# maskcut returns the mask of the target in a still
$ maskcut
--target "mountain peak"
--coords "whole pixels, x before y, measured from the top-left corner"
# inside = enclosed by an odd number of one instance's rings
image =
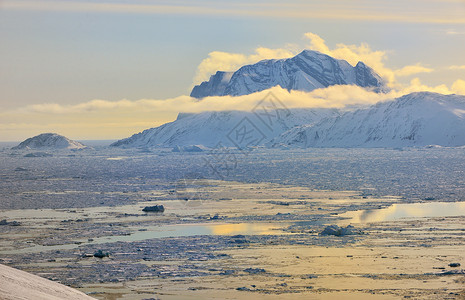
[[[356,80],[356,84],[362,87],[368,88],[372,88],[376,92],[387,92],[390,90],[386,86],[383,79],[371,68],[361,61],[360,61],[355,65]]]
[[[234,73],[234,72],[217,71],[215,74],[210,77],[209,81],[202,82],[201,84],[194,87],[190,95],[191,97],[198,98],[202,98],[208,96],[219,96],[223,94],[230,80]]]
[[[300,52],[300,53],[296,55],[297,57],[302,56],[314,57],[325,56],[331,58],[329,55],[321,53],[321,52],[313,50],[305,49],[304,50]]]
[[[327,87],[333,85],[357,85],[365,88],[372,89],[377,92],[384,92],[388,90],[383,79],[372,69],[361,62],[354,67],[344,60],[339,60],[317,51],[309,50],[304,50],[292,58],[263,60],[255,64],[247,65],[243,66],[234,72],[223,72],[219,71],[215,74],[211,76],[209,81],[202,82],[201,84],[194,87],[191,93],[191,97],[200,98],[211,96],[223,96],[227,95],[234,96],[246,95],[268,89],[275,86],[279,86],[290,91],[290,90],[311,91],[315,89]]]

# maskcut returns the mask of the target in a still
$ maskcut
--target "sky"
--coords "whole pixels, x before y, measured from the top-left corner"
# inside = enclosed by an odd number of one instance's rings
[[[289,107],[314,106],[342,107],[350,104],[373,103],[414,91],[427,90],[445,93],[465,94],[465,0],[326,0],[312,1],[238,0],[234,1],[216,0],[197,1],[193,0],[73,1],[0,0],[0,141],[18,141],[45,132],[56,132],[76,140],[124,138],[142,130],[174,120],[178,112],[231,109],[249,109],[264,93],[246,97],[214,97],[201,103],[188,97],[193,86],[206,79],[217,70],[233,71],[245,64],[255,63],[262,59],[291,57],[304,49],[316,50],[355,64],[361,59],[385,78],[394,91],[387,95],[368,94],[357,87],[337,87],[309,93],[288,93],[277,88],[273,89]]]

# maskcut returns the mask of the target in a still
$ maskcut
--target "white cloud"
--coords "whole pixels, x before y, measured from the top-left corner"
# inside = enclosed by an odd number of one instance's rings
[[[203,60],[198,66],[194,80],[194,84],[200,83],[209,79],[209,77],[218,71],[235,71],[244,65],[252,64],[265,59],[278,59],[292,57],[296,53],[289,49],[273,49],[262,47],[255,49],[255,53],[250,55],[217,51],[210,52],[207,58]]]

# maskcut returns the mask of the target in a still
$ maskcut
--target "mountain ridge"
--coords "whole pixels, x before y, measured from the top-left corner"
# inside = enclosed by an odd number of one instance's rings
[[[308,148],[315,147],[407,147],[435,145],[454,147],[465,145],[465,96],[455,95],[445,95],[428,92],[415,92],[389,101],[381,102],[367,108],[350,111],[335,118],[326,118],[315,124],[296,127],[280,135],[270,142],[270,146],[284,145]]]
[[[217,71],[210,79],[194,87],[190,96],[196,98],[201,98],[211,96],[236,96],[245,95],[268,89],[276,85],[288,90],[311,91],[318,88],[324,88],[333,85],[356,85],[379,92],[384,92],[388,90],[385,81],[369,67],[360,61],[354,67],[346,61],[336,59],[328,55],[313,50],[305,50],[293,57],[284,59],[273,59],[263,60],[253,64],[243,66],[234,72]]]
[[[236,128],[247,125],[249,129],[255,129],[256,138],[263,140],[254,145],[259,145],[263,144],[279,134],[299,125],[313,123],[319,121],[321,118],[339,114],[339,111],[335,109],[296,109],[294,110],[287,110],[278,117],[274,117],[272,124],[265,124],[258,114],[252,112],[238,111],[205,112],[199,113],[180,113],[175,121],[170,122],[154,128],[147,129],[130,137],[123,139],[110,145],[114,147],[171,147],[180,146],[203,145],[209,147],[215,147],[220,143],[224,146],[236,146],[233,138],[230,133]]]

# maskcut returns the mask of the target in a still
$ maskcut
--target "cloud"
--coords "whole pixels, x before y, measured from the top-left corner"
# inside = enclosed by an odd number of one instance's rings
[[[395,75],[398,77],[408,76],[420,73],[429,73],[433,71],[433,69],[425,67],[419,64],[415,65],[412,65],[406,66],[400,69],[398,69],[395,71]]]
[[[450,70],[465,70],[465,65],[453,65],[448,68]]]
[[[422,83],[421,82],[419,78],[415,78],[411,80],[410,85],[402,89],[401,94],[406,94],[414,92],[419,92],[426,91],[444,94],[452,94],[453,92],[444,84],[432,87],[424,84]]]
[[[289,108],[315,108],[319,107],[340,108],[356,105],[366,105],[389,99],[395,95],[374,93],[357,86],[331,86],[331,87],[310,92],[288,91],[278,87],[248,95],[240,96],[208,97],[200,101],[185,95],[167,99],[144,99],[133,101],[124,99],[119,101],[96,100],[88,101],[72,105],[64,105],[56,103],[48,103],[32,105],[8,111],[0,112],[0,130],[3,139],[15,140],[28,137],[32,134],[48,131],[59,132],[72,138],[101,139],[112,139],[126,137],[148,128],[155,127],[174,120],[179,112],[185,112],[196,113],[206,111],[214,111],[235,110],[250,111],[271,92],[283,102]]]
[[[428,73],[433,71],[433,69],[425,67],[420,64],[406,66],[402,68],[395,70],[387,67],[385,64],[387,57],[386,51],[372,50],[368,44],[364,43],[358,45],[348,45],[341,43],[337,44],[335,48],[331,50],[326,44],[325,40],[315,33],[308,32],[303,35],[309,40],[310,44],[308,46],[310,49],[318,51],[338,59],[342,59],[347,61],[351,64],[356,65],[360,60],[372,68],[381,76],[386,80],[391,87],[398,85],[396,78],[421,73]]]
[[[190,112],[192,113],[206,111],[239,110],[249,111],[253,109],[267,94],[271,92],[285,103],[290,108],[315,107],[335,107],[342,108],[349,105],[372,104],[392,96],[388,94],[380,94],[372,92],[358,86],[352,85],[337,85],[315,90],[310,92],[296,91],[288,91],[278,86],[262,91],[247,95],[239,96],[217,96],[207,97],[201,100],[184,95],[178,97],[166,99],[144,99],[133,101],[125,99],[117,101],[98,100],[94,100],[72,105],[63,105],[55,103],[48,103],[32,105],[20,108],[13,111],[16,114],[31,114],[54,115],[79,114],[88,115],[94,113],[97,115],[121,111],[127,114],[142,112],[170,112],[175,114],[179,112]]]
[[[308,32],[304,34],[305,38],[309,39],[310,43],[310,49],[321,52],[322,53],[330,55],[332,52],[328,47],[326,44],[325,40],[320,37],[320,36],[316,34],[311,32]]]
[[[429,5],[426,1],[412,0],[408,3],[402,2],[394,3],[390,1],[351,1],[349,5],[346,1],[309,1],[305,2],[299,1],[290,1],[286,3],[277,3],[272,1],[266,5],[261,1],[221,1],[220,5],[215,0],[195,1],[178,1],[173,4],[169,3],[150,3],[146,1],[131,1],[126,3],[87,1],[66,1],[28,0],[18,1],[5,0],[0,2],[1,8],[5,10],[24,10],[62,12],[81,12],[85,13],[94,12],[100,13],[169,15],[220,16],[233,16],[257,18],[280,18],[329,20],[402,23],[461,24],[465,24],[465,18],[463,14],[463,7],[459,1],[442,1],[438,6],[433,0]]]
[[[452,85],[452,91],[455,93],[465,95],[465,80],[464,80],[458,79],[460,80],[456,80]]]
[[[198,66],[194,80],[194,84],[200,83],[209,79],[209,77],[218,71],[235,71],[244,65],[252,64],[265,59],[278,59],[291,57],[296,54],[289,49],[273,49],[262,47],[260,47],[254,50],[256,52],[250,55],[217,51],[210,52],[207,57]]]
[[[465,32],[461,31],[457,31],[453,29],[450,29],[446,31],[446,34],[449,35],[464,35],[465,33]]]
[[[31,105],[21,109],[20,110],[24,109],[26,111],[38,113],[55,114],[62,114],[72,112],[98,112],[104,109],[129,108],[134,106],[134,102],[125,99],[118,101],[114,102],[103,100],[96,99],[91,101],[70,106],[61,105],[56,103],[47,103]]]
[[[271,92],[289,108],[350,108],[369,105],[396,98],[408,93],[420,91],[428,91],[446,94],[455,93],[465,95],[465,80],[456,80],[449,89],[445,84],[432,87],[423,84],[418,78],[414,78],[408,87],[401,90],[393,90],[386,94],[372,92],[358,86],[348,85],[337,85],[309,92],[297,91],[288,91],[277,86],[267,90],[248,95],[234,97],[230,96],[218,96],[205,98],[200,101],[185,95],[167,99],[144,99],[133,101],[125,99],[119,101],[95,100],[80,103],[73,105],[64,105],[56,103],[48,103],[32,105],[8,111],[0,112],[0,129],[2,140],[16,140],[26,138],[41,132],[58,132],[75,139],[117,139],[129,136],[145,129],[155,127],[174,120],[179,112],[185,112],[196,113],[206,111],[214,111],[235,110],[250,111]]]

